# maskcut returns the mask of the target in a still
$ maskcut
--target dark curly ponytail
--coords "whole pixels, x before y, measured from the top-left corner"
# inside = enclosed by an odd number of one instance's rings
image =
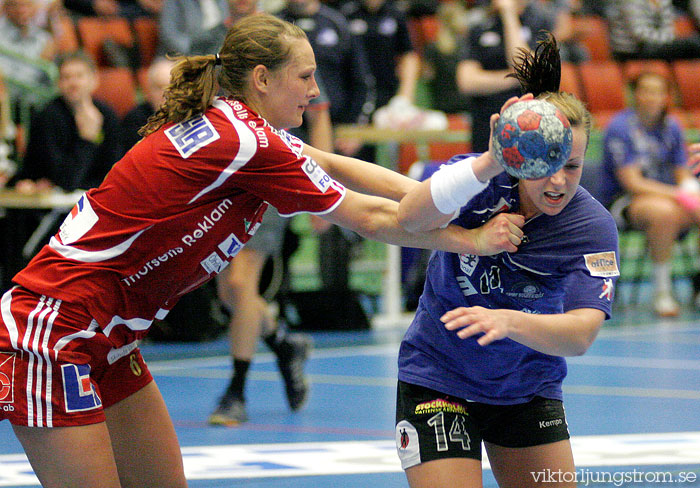
[[[531,93],[536,97],[543,93],[552,92],[558,92],[561,79],[561,61],[557,41],[551,33],[545,31],[545,37],[539,41],[534,51],[520,49],[519,54],[515,56],[514,72],[507,76],[516,78],[520,84],[523,94]]]
[[[582,101],[572,94],[559,91],[561,79],[561,61],[557,41],[551,33],[545,32],[544,38],[540,40],[534,51],[521,50],[515,58],[514,73],[507,75],[516,79],[520,83],[523,94],[532,93],[536,98],[545,100],[557,106],[565,115],[573,127],[583,127],[589,140],[592,123],[592,117]]]

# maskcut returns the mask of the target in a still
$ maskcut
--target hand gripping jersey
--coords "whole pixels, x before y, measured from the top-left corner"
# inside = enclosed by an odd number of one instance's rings
[[[557,216],[542,214],[527,221],[523,228],[525,236],[517,252],[485,256],[435,252],[429,262],[425,286],[415,317],[404,338],[399,352],[399,379],[469,400],[493,404],[514,404],[527,402],[536,395],[561,400],[561,383],[567,372],[565,359],[541,353],[507,338],[482,347],[475,338],[459,339],[454,331],[447,331],[439,319],[446,311],[462,306],[480,306],[493,309],[510,309],[531,313],[556,314],[579,308],[600,309],[610,316],[615,282],[619,274],[617,262],[618,247],[616,226],[610,214],[584,189],[580,187],[571,201]],[[470,201],[453,223],[468,228],[479,227],[499,212],[514,212],[519,207],[518,182],[503,173],[491,181],[488,187]]]
[[[223,269],[255,232],[269,203],[285,216],[306,212],[320,214],[332,211],[343,199],[346,190],[331,178],[311,159],[301,154],[303,142],[283,131],[278,131],[240,102],[228,99],[218,99],[204,114],[174,125],[167,125],[135,145],[112,169],[100,187],[87,192],[72,210],[55,236],[14,280],[32,291],[86,307],[116,348],[144,336],[154,318],[163,318],[181,296],[212,278]]]

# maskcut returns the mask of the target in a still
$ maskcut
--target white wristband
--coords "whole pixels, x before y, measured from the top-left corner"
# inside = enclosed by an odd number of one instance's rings
[[[695,178],[687,178],[682,180],[679,186],[684,191],[691,193],[700,193],[700,182]]]
[[[488,182],[484,183],[480,182],[476,177],[473,171],[472,166],[473,157],[448,165],[442,165],[439,170],[432,175],[430,188],[434,206],[442,213],[448,215],[457,211],[488,186]]]

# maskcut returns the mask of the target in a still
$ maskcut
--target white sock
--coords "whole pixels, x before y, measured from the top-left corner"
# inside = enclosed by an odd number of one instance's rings
[[[656,293],[669,293],[672,291],[671,274],[671,267],[669,262],[662,263],[653,263],[654,279],[655,289]]]

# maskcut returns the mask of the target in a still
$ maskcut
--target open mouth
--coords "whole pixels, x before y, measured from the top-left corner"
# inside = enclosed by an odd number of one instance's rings
[[[564,193],[545,191],[544,195],[547,201],[553,204],[556,204],[562,201],[564,197]]]

